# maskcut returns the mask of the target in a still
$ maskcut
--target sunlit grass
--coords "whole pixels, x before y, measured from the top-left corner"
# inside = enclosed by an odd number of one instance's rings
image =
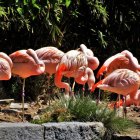
[[[116,115],[114,111],[108,108],[106,103],[97,105],[95,101],[93,101],[93,99],[89,97],[81,97],[77,96],[76,99],[69,99],[61,98],[57,100],[50,106],[47,107],[45,113],[41,114],[39,120],[34,120],[33,123],[37,123],[56,122],[72,121],[87,122],[94,122],[92,121],[102,122],[106,128],[107,129],[106,134],[109,140],[109,137],[111,137],[111,134],[117,132],[124,131],[128,128],[132,128],[135,126],[133,122],[125,118],[126,119],[116,116]]]

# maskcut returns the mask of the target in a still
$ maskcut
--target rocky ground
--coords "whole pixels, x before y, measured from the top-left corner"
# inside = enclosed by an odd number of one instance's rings
[[[23,121],[22,119],[22,105],[19,103],[15,103],[11,101],[3,101],[1,102],[0,100],[0,122],[21,122]],[[127,108],[127,118],[128,118],[134,121],[138,124],[138,127],[137,128],[132,130],[130,129],[127,130],[129,131],[121,133],[124,135],[127,135],[128,134],[140,136],[140,107],[136,107],[132,106]],[[35,117],[36,117],[39,111],[40,111],[40,107],[37,103],[33,102],[31,103],[26,103],[25,106],[25,117],[24,117],[26,122],[32,121],[31,120]],[[45,106],[47,105],[42,105],[43,108],[47,107]]]

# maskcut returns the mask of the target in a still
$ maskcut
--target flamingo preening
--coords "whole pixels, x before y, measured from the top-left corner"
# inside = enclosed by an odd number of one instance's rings
[[[37,55],[33,49],[28,49],[26,50],[19,50],[15,52],[14,52],[8,56],[11,58],[11,59],[13,63],[12,72],[12,74],[20,77],[23,79],[22,94],[22,106],[23,118],[23,122],[24,120],[24,104],[25,88],[25,79],[31,76],[35,75],[39,75],[43,73],[44,73],[45,69],[45,67],[44,63],[40,60],[39,59],[37,56]]]
[[[134,100],[136,100],[136,96],[137,96],[136,94],[139,88],[140,83],[140,79],[139,74],[131,70],[127,69],[119,69],[115,70],[107,76],[102,80],[98,82],[92,87],[92,92],[97,87],[103,90],[105,90],[116,93],[120,95],[123,95],[125,97],[128,95],[130,95],[130,98]]]
[[[82,44],[81,46],[80,44],[80,49],[76,50],[72,50],[65,53],[61,59],[60,63],[58,64],[55,79],[55,83],[57,87],[61,88],[65,88],[66,94],[67,95],[69,95],[69,93],[72,93],[70,85],[68,83],[64,82],[61,81],[63,76],[68,77],[68,78],[73,77],[76,82],[84,85],[87,81],[90,90],[91,88],[95,82],[95,78],[92,69],[96,69],[97,68],[99,64],[99,60],[95,57],[91,55],[93,54],[90,55],[87,53],[88,51],[86,46]],[[89,65],[90,67],[89,62],[93,64],[92,65],[90,69]],[[97,60],[97,64],[95,63]]]
[[[50,87],[50,79],[51,75],[55,74],[56,72],[56,68],[61,59],[64,54],[64,52],[55,47],[51,46],[46,46],[48,47],[43,47],[39,49],[38,49],[35,51],[39,59],[42,60],[45,65],[45,69],[44,73],[47,74],[45,73],[49,74],[48,81],[47,80],[48,84],[48,87]],[[50,98],[49,100],[49,105],[50,103]],[[43,93],[42,97],[44,95]],[[50,97],[50,92],[49,95]],[[40,98],[39,96],[38,98]]]

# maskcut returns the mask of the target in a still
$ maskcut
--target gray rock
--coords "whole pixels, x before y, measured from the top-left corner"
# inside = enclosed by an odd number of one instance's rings
[[[44,140],[44,127],[40,125],[33,124],[27,123],[0,123],[0,140]]]
[[[98,122],[83,123],[81,122],[64,122],[60,123],[49,123],[43,124],[45,127],[45,140],[101,140],[105,133],[105,129],[102,123]]]

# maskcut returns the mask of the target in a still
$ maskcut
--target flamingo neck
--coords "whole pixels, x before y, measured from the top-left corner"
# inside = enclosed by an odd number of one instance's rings
[[[33,49],[29,49],[25,52],[32,57],[37,64],[41,64],[41,62],[38,57],[36,53]]]

